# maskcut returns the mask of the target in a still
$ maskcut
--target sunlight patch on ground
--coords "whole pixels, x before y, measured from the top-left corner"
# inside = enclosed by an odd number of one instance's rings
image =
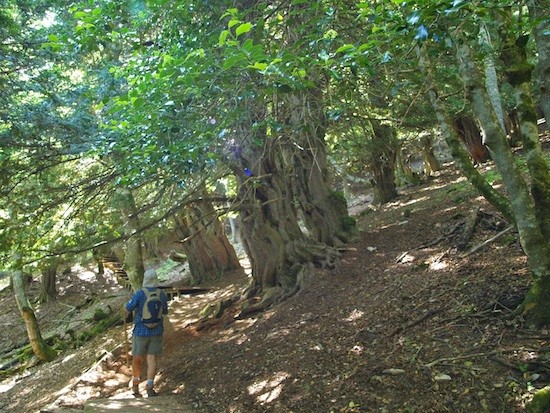
[[[460,176],[456,179],[451,181],[436,185],[431,185],[428,187],[419,189],[418,192],[429,191],[435,191],[445,187],[450,186],[454,184],[458,184],[459,183],[467,180],[467,178],[463,176]]]
[[[76,353],[72,353],[74,354],[71,354],[65,357],[61,362],[61,363],[65,363],[69,361],[73,358],[75,357]]]
[[[396,262],[401,263],[410,263],[414,261],[415,260],[415,256],[412,255],[407,252],[403,252],[396,260]]]
[[[442,212],[449,212],[455,210],[459,209],[458,208],[458,206],[452,206],[454,207],[450,207],[443,210]]]
[[[185,389],[185,383],[182,383],[171,392],[174,394],[176,394],[183,393]]]
[[[72,269],[77,275],[77,277],[83,281],[90,282],[95,282],[97,279],[97,275],[95,272],[88,269],[79,265],[75,265]]]
[[[283,328],[276,330],[269,333],[268,334],[266,338],[269,340],[270,339],[278,337],[283,337],[291,335],[292,331],[288,328]]]
[[[395,226],[399,226],[408,224],[409,221],[407,220],[402,221],[397,223],[388,224],[390,225],[381,226],[380,229],[387,229]]]
[[[433,256],[428,259],[425,263],[428,264],[430,270],[439,271],[437,270],[442,270],[448,267],[449,265],[448,261],[443,260],[445,253],[441,254],[441,253]]]
[[[277,399],[281,393],[284,386],[283,382],[290,377],[290,374],[286,372],[277,372],[269,379],[262,380],[254,383],[248,387],[248,393],[252,396],[256,396],[257,401],[262,405],[270,403]]]
[[[393,202],[388,203],[383,206],[383,210],[389,211],[408,206],[430,199],[429,195],[428,196],[420,197],[416,199],[404,200],[400,200]]]
[[[14,387],[17,383],[16,379],[12,379],[12,380],[0,383],[0,393],[3,393],[8,391]]]
[[[356,321],[364,316],[364,312],[357,309],[354,309],[347,318],[344,318],[343,321],[350,322]]]
[[[220,332],[220,336],[223,336],[216,342],[220,343],[224,343],[234,341],[237,345],[241,345],[249,340],[248,336],[241,331],[249,328],[259,320],[257,318],[253,319],[238,320],[233,323],[233,327],[226,330]]]

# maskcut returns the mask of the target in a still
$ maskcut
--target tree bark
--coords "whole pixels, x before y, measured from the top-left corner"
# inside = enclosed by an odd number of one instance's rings
[[[475,112],[485,132],[485,143],[489,149],[496,166],[501,174],[518,230],[520,242],[529,261],[529,265],[533,278],[533,283],[526,297],[522,307],[526,315],[536,324],[544,324],[550,322],[550,242],[544,236],[538,221],[535,203],[529,192],[528,188],[516,163],[512,151],[493,111],[484,88],[480,85],[481,74],[473,59],[468,45],[465,43],[457,49],[457,58],[459,62],[460,71],[465,84],[467,96],[471,102]]]
[[[453,124],[435,87],[435,79],[427,50],[425,44],[421,47],[417,47],[417,53],[419,60],[419,65],[425,76],[428,83],[428,93],[431,104],[434,109],[436,117],[440,125],[444,139],[449,147],[452,155],[462,173],[467,177],[470,182],[498,211],[500,211],[509,222],[513,223],[515,219],[510,206],[508,199],[493,188],[474,166],[469,155],[463,148],[453,126]]]
[[[139,290],[142,286],[144,272],[143,255],[142,238],[139,231],[141,227],[137,209],[132,192],[128,189],[123,189],[118,195],[116,201],[121,212],[123,221],[123,226],[125,233],[129,238],[125,242],[124,267],[134,291]]]
[[[538,390],[535,394],[531,402],[528,403],[526,407],[526,413],[547,413],[550,406],[550,386],[546,386],[543,388]]]
[[[182,243],[189,265],[193,284],[198,284],[219,279],[224,273],[242,269],[234,248],[229,241],[218,218],[217,213],[211,203],[205,201],[187,205],[183,213],[175,217],[178,228],[183,238]]]
[[[21,270],[14,270],[12,273],[12,280],[16,302],[24,320],[31,346],[36,356],[43,361],[51,361],[57,356],[57,352],[48,345],[44,340],[41,335],[37,319],[25,293],[24,277]]]
[[[489,153],[486,147],[483,145],[481,133],[475,120],[469,116],[462,116],[454,119],[454,127],[457,134],[465,145],[475,163],[480,164],[486,162],[489,158]]]
[[[256,104],[255,110],[249,108],[242,113],[249,113],[250,118],[242,123],[237,130],[240,141],[235,140],[233,148],[229,148],[228,161],[237,179],[240,228],[243,245],[250,260],[252,272],[252,284],[247,295],[261,294],[264,299],[271,302],[294,293],[299,289],[304,279],[310,275],[313,265],[324,266],[333,266],[339,255],[336,250],[305,235],[299,225],[293,203],[293,192],[289,183],[294,180],[292,159],[287,160],[287,153],[284,149],[287,145],[293,146],[291,142],[281,137],[267,137],[265,128],[251,128],[254,119],[263,119],[264,114],[259,111]]]
[[[350,235],[349,218],[345,198],[330,189],[329,169],[327,164],[325,139],[326,121],[321,100],[321,91],[317,88],[300,93],[296,92],[288,95],[285,100],[285,111],[278,107],[279,116],[290,120],[285,132],[289,134],[289,141],[294,143],[283,148],[287,154],[288,158],[293,160],[293,170],[292,191],[298,203],[306,226],[310,234],[315,240],[330,246],[341,246],[348,240]]]
[[[432,139],[430,135],[425,134],[420,138],[422,146],[422,150],[424,162],[426,173],[428,176],[435,172],[440,170],[441,166],[439,161],[436,157],[434,151]]]
[[[498,120],[503,130],[505,130],[504,112],[502,106],[502,99],[499,90],[499,85],[498,78],[493,57],[494,51],[491,45],[491,38],[486,26],[482,23],[480,30],[480,44],[482,48],[488,50],[486,51],[484,61],[485,85],[489,98]]]
[[[56,282],[56,277],[58,266],[60,261],[58,257],[53,257],[45,260],[44,266],[42,270],[42,276],[38,301],[41,303],[45,303],[53,300],[57,297]]]
[[[537,220],[546,239],[550,239],[550,169],[542,151],[537,124],[537,113],[531,92],[531,87],[533,67],[528,61],[526,47],[527,41],[516,37],[511,30],[513,17],[510,9],[505,9],[498,15],[499,29],[501,40],[501,58],[504,63],[506,77],[514,90],[514,96],[520,122],[520,128],[525,156],[531,179],[531,191],[535,206]]]
[[[527,2],[531,19],[534,25],[533,31],[538,55],[538,64],[537,68],[539,96],[540,105],[543,110],[547,125],[550,125],[550,42],[548,38],[548,33],[550,30],[550,22],[548,19],[548,11],[550,8],[550,2],[547,0],[530,0]]]
[[[378,121],[371,121],[373,134],[371,147],[369,168],[373,176],[372,182],[374,191],[374,202],[384,204],[394,199],[398,196],[395,180],[395,172],[398,147],[393,128],[388,125],[382,124]]]

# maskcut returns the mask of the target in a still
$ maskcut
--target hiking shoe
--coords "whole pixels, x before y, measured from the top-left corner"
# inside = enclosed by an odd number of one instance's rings
[[[138,398],[141,397],[142,397],[142,395],[139,390],[139,386],[137,385],[133,385],[132,388],[134,397]]]
[[[151,387],[147,387],[147,396],[150,397],[154,397],[158,396],[158,393]]]

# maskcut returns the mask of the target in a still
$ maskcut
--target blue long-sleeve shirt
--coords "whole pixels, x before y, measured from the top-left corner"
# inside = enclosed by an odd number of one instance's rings
[[[132,311],[137,310],[134,315],[134,325],[133,334],[140,337],[157,336],[162,335],[164,331],[163,323],[159,323],[156,327],[150,328],[144,325],[142,321],[143,308],[146,300],[146,295],[142,288],[133,295],[131,299],[126,305],[126,310],[131,312]],[[168,314],[168,302],[166,294],[161,289],[159,298],[160,298],[162,305],[162,314],[164,315]],[[150,291],[154,291],[155,287],[145,287]]]

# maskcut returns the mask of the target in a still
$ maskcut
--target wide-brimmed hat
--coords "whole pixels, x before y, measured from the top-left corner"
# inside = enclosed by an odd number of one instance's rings
[[[153,269],[149,269],[145,271],[142,286],[145,287],[158,287],[159,283],[158,276],[155,270]]]

